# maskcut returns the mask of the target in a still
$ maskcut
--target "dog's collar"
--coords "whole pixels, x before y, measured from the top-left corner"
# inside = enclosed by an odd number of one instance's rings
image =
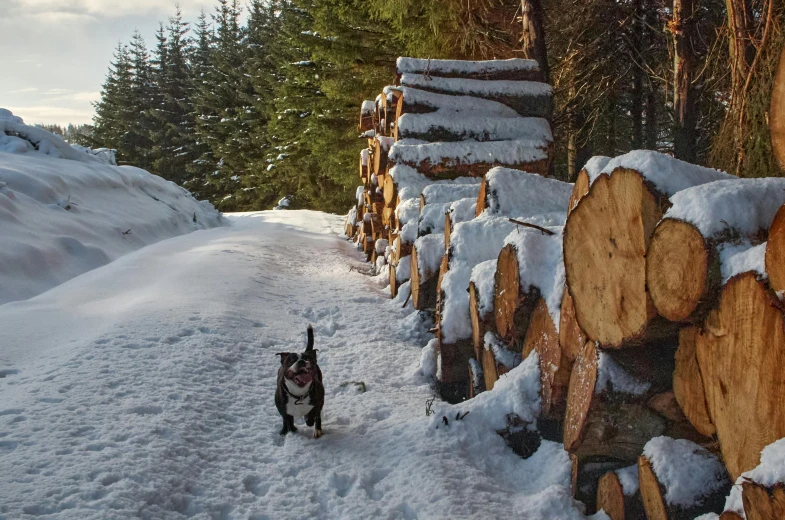
[[[289,390],[288,385],[289,381],[287,379],[283,385],[286,393],[290,396],[295,399],[294,405],[298,405],[303,404],[304,399],[309,396],[310,390],[311,382],[308,383],[307,391],[302,395],[297,395],[293,393]]]

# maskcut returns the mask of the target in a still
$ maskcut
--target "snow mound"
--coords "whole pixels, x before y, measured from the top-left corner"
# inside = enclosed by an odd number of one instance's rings
[[[196,201],[184,188],[138,168],[110,166],[91,154],[79,151],[45,130],[23,125],[6,110],[0,113],[0,178],[0,266],[0,304],[31,298],[74,277],[106,264],[123,255],[158,241],[194,231],[223,225],[222,217],[209,203]],[[38,150],[32,149],[32,142],[37,142]],[[8,153],[17,145],[16,153]]]

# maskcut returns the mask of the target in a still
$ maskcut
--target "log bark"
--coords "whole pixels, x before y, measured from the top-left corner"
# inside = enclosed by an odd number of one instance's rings
[[[527,293],[521,285],[517,248],[513,244],[508,244],[499,252],[494,288],[494,316],[496,332],[511,349],[520,351],[530,324],[530,318],[539,297],[539,291],[534,290]]]
[[[675,356],[675,368],[673,376],[673,390],[675,398],[685,415],[698,432],[707,436],[715,435],[716,430],[709,416],[704,389],[703,380],[696,355],[696,347],[695,338],[698,331],[696,327],[686,327],[679,332],[679,346]]]
[[[590,184],[590,179],[586,169],[581,169],[575,181],[572,194],[570,198],[568,209],[568,214],[573,211],[582,198],[589,192]]]
[[[564,232],[564,256],[567,284],[574,301],[577,320],[587,336],[607,348],[619,348],[649,340],[673,336],[676,331],[675,327],[661,319],[651,322],[657,315],[646,289],[646,255],[654,227],[661,218],[668,200],[651,191],[641,174],[631,169],[617,168],[611,176],[603,174],[592,185],[589,192],[568,216]]]
[[[785,46],[780,56],[778,65],[774,81],[769,117],[769,125],[771,137],[772,147],[775,157],[781,169],[785,170]]]
[[[785,518],[785,485],[779,483],[770,489],[751,481],[742,482],[742,499],[745,513],[747,520],[775,520]]]
[[[734,482],[744,471],[750,470],[758,465],[761,450],[769,444],[785,436],[785,409],[782,405],[782,397],[785,393],[785,323],[779,300],[773,292],[752,273],[744,273],[731,279],[722,290],[718,308],[709,313],[703,331],[696,335],[696,351],[710,417],[716,429],[721,451],[727,468]]]
[[[564,414],[572,364],[563,351],[559,342],[559,335],[551,317],[546,303],[543,298],[539,298],[532,313],[528,330],[524,341],[522,358],[526,358],[532,350],[537,351],[539,358],[541,382],[541,389],[540,394],[542,402],[541,412],[543,416],[551,418],[562,418]]]
[[[778,211],[770,227],[765,254],[765,269],[768,276],[770,285],[773,290],[778,292],[785,290],[785,204]]]

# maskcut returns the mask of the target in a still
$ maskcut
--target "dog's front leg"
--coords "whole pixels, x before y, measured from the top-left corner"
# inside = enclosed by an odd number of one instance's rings
[[[321,426],[321,415],[318,411],[315,415],[315,425],[313,434],[313,438],[318,438],[322,436],[323,432]]]
[[[290,432],[296,432],[297,430],[294,424],[294,417],[291,415],[283,415],[283,425],[282,429],[280,433],[281,435],[285,435]]]

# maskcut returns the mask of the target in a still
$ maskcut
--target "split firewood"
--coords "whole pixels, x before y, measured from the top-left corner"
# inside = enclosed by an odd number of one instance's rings
[[[698,364],[702,378],[709,418],[715,427],[725,465],[734,480],[744,472],[757,466],[761,450],[770,443],[785,436],[785,409],[782,405],[782,397],[785,393],[785,319],[779,299],[754,273],[748,272],[734,277],[726,284],[721,293],[718,307],[710,312],[701,331],[695,337]]]
[[[668,197],[681,189],[730,177],[722,172],[689,164],[655,152],[635,151],[611,160],[599,176],[592,180],[590,190],[568,216],[564,234],[564,258],[567,282],[575,307],[578,323],[590,339],[598,341],[602,347],[618,348],[651,339],[672,337],[676,332],[675,327],[662,319],[654,320],[657,314],[646,289],[646,255],[653,230],[669,204]],[[633,165],[637,170],[624,166]]]
[[[647,255],[646,272],[646,283],[657,311],[668,320],[701,323],[710,309],[715,306],[724,276],[722,262],[723,250],[731,250],[739,244],[753,246],[764,242],[777,211],[785,202],[785,179],[768,178],[764,179],[735,179],[710,183],[683,190],[670,199],[672,205],[654,231]]]

